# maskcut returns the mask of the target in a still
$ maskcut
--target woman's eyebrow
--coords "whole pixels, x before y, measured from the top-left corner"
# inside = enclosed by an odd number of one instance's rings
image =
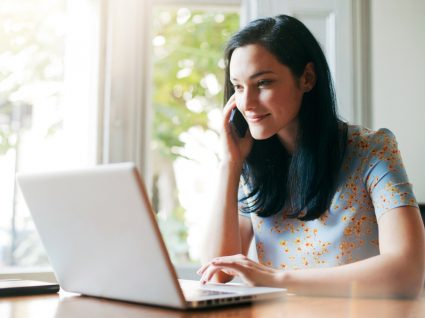
[[[271,70],[262,70],[260,71],[259,71],[249,76],[250,81],[251,80],[256,78],[257,77],[261,76],[265,74],[276,74]],[[231,77],[231,81],[238,81],[238,79],[233,77],[232,79]]]

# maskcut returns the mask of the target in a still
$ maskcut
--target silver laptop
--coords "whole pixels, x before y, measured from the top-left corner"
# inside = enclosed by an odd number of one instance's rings
[[[86,169],[38,174],[18,174],[17,179],[58,281],[64,290],[87,295],[182,309],[214,306],[285,297],[285,289],[255,287],[250,287],[234,284],[213,284],[201,285],[198,281],[178,280],[175,270],[168,254],[142,180],[133,162],[98,166]]]

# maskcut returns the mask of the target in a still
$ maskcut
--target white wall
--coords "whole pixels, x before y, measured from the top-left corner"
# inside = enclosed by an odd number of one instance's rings
[[[386,127],[393,131],[396,135],[409,178],[413,185],[417,200],[421,203],[425,203],[425,0],[371,0],[371,94],[371,117],[372,128]]]

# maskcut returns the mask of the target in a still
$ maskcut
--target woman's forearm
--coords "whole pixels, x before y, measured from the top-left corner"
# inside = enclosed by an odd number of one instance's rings
[[[288,289],[301,293],[341,295],[348,296],[352,294],[363,296],[390,297],[415,297],[422,290],[424,282],[425,264],[425,234],[418,208],[412,207],[400,207],[391,210],[384,214],[378,221],[379,231],[379,243],[380,255],[349,264],[326,269],[316,269],[282,272],[281,281],[282,285],[286,285]]]
[[[365,297],[415,297],[422,291],[424,275],[423,268],[423,260],[412,261],[398,255],[379,255],[368,259],[349,264],[331,268],[298,270],[282,271],[276,275],[276,286],[285,287],[291,292],[300,294],[317,295]]]
[[[241,253],[241,240],[239,230],[237,199],[237,195],[241,170],[240,165],[229,163],[222,163],[219,168],[219,172],[214,200],[211,203],[209,219],[205,232],[201,258],[202,262],[205,263],[215,257],[234,254]]]

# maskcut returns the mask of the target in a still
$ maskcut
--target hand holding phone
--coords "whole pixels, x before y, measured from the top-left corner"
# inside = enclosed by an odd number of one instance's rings
[[[236,133],[239,138],[243,138],[245,135],[248,128],[248,125],[246,121],[240,111],[239,111],[236,107],[232,109],[230,116],[229,123],[234,129]]]

